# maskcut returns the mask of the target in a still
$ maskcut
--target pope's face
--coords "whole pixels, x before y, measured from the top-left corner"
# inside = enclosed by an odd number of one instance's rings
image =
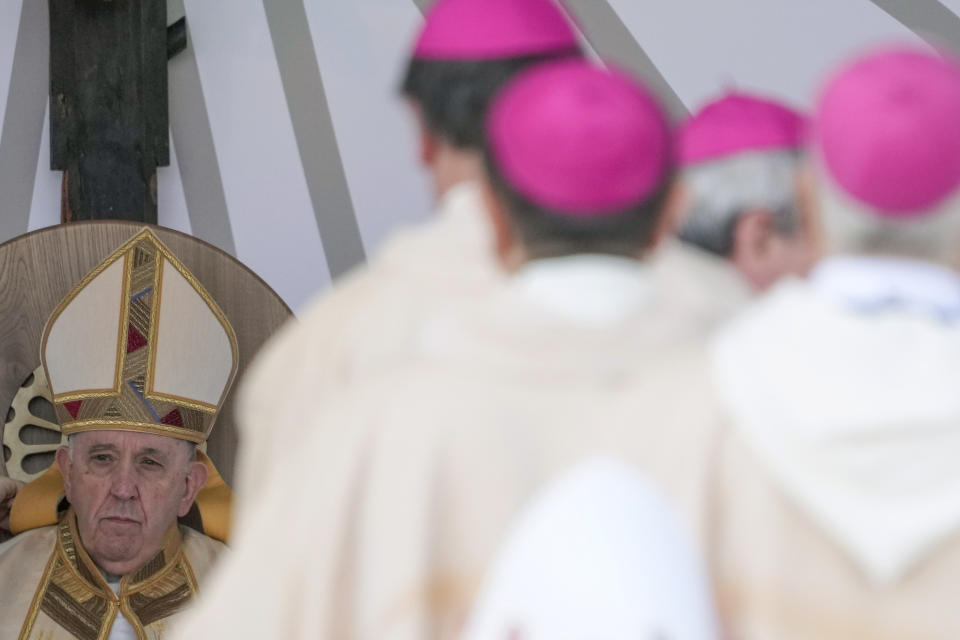
[[[177,518],[188,512],[199,489],[206,480],[206,468],[192,457],[192,449],[185,442],[164,436],[122,431],[89,431],[73,435],[73,456],[64,447],[57,451],[57,459],[64,476],[67,497],[76,513],[79,532],[84,547],[95,563],[106,572],[122,575],[136,570],[152,559],[161,548],[164,535]]]

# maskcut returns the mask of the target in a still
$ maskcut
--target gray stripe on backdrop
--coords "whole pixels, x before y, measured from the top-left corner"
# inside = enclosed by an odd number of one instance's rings
[[[602,58],[614,61],[643,78],[649,87],[659,95],[668,111],[675,120],[680,120],[689,115],[689,111],[677,94],[614,10],[606,0],[566,0],[565,3],[576,18],[591,45]]]
[[[869,0],[874,4],[922,38],[936,46],[945,44],[951,46],[956,52],[960,53],[960,18],[952,11],[936,0]]]
[[[48,5],[45,0],[23,0],[5,114],[0,139],[0,232],[0,241],[5,241],[28,231],[29,221],[49,91],[49,20]]]
[[[199,72],[190,34],[189,16],[187,22],[188,47],[170,61],[168,71],[171,136],[178,164],[193,235],[235,256],[236,251],[223,184]],[[168,15],[184,16],[184,0],[169,0]],[[163,208],[164,202],[157,205]]]
[[[279,2],[264,0],[264,5],[291,119],[323,248],[331,277],[336,278],[364,260],[365,252],[337,142],[336,135],[306,14],[302,0]]]
[[[676,93],[606,0],[565,0],[565,4],[578,22],[591,46],[602,58],[615,61],[643,78],[651,89],[657,92],[673,118],[679,120],[689,115],[689,111]],[[417,7],[424,13],[434,0],[413,0]]]

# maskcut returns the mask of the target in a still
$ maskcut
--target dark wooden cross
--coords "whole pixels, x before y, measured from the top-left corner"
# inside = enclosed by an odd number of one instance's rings
[[[157,223],[157,167],[169,165],[167,60],[186,46],[186,30],[184,18],[167,28],[166,0],[49,0],[50,28],[50,113],[51,169],[63,171],[62,221],[105,219]]]

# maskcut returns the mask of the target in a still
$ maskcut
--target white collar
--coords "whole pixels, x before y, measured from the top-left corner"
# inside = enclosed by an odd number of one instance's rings
[[[475,180],[466,180],[455,184],[447,189],[439,199],[437,207],[438,216],[459,218],[465,216],[476,217],[477,205],[482,202],[482,186],[480,182]]]
[[[811,286],[819,294],[837,303],[865,312],[881,312],[896,308],[916,312],[931,313],[943,321],[960,321],[960,275],[943,266],[919,261],[891,257],[839,256],[827,259],[816,267],[810,277]]]
[[[583,254],[571,256],[531,261],[509,280],[508,295],[517,296],[574,323],[590,326],[605,326],[614,324],[649,301],[652,291],[649,268],[639,260],[602,254]]]
[[[864,569],[866,576],[877,584],[892,584],[947,537],[960,532],[960,471],[954,458],[960,444],[960,398],[955,387],[960,375],[960,323],[930,322],[929,308],[900,305],[860,311],[855,305],[871,301],[870,294],[887,292],[875,283],[914,285],[906,291],[910,300],[931,303],[949,298],[951,275],[909,264],[846,260],[817,271],[815,287],[797,280],[786,280],[715,335],[712,345],[712,366],[718,393],[730,412],[734,432],[757,455],[780,488]]]

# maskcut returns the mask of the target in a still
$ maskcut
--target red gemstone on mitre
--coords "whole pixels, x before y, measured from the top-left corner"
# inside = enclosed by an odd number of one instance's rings
[[[76,419],[83,401],[81,400],[67,402],[63,405],[74,419]]]
[[[161,418],[161,423],[167,425],[180,427],[184,426],[183,422],[182,417],[178,409],[174,409]]]
[[[147,345],[147,339],[138,331],[134,327],[130,326],[128,329],[127,354],[139,349]]]

